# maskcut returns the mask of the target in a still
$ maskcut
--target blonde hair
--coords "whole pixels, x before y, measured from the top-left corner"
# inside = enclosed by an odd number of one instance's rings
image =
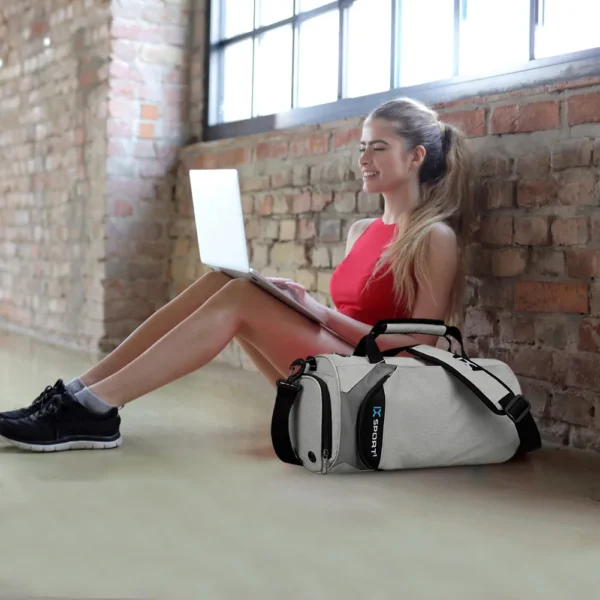
[[[452,125],[441,123],[436,112],[420,102],[405,97],[387,102],[376,108],[366,119],[382,119],[394,124],[397,135],[403,138],[409,151],[420,145],[426,149],[426,156],[419,170],[420,196],[419,204],[402,223],[397,235],[387,247],[380,258],[375,272],[387,265],[387,271],[393,274],[395,295],[398,302],[403,301],[410,315],[415,305],[418,287],[430,286],[426,265],[429,235],[437,223],[445,223],[454,230],[458,243],[458,270],[453,283],[449,307],[444,318],[447,323],[457,324],[461,322],[466,280],[465,250],[471,234],[472,202],[472,167],[471,158],[461,131]]]

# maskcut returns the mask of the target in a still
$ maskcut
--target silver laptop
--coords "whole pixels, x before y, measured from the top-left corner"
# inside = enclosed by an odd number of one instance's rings
[[[242,278],[250,280],[270,294],[319,324],[324,325],[321,319],[295,300],[292,294],[281,289],[250,267],[249,263],[239,180],[237,170],[233,169],[219,169],[215,170],[190,170],[190,179],[200,256],[202,263],[233,278]]]

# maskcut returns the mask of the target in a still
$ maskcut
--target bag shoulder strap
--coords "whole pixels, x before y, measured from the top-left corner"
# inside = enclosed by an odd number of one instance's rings
[[[404,350],[415,357],[440,366],[450,373],[465,385],[494,413],[498,415],[505,415],[515,424],[520,440],[520,445],[518,453],[528,452],[542,447],[539,431],[531,414],[531,406],[528,400],[520,394],[515,394],[504,382],[480,365],[467,358],[435,347],[424,345],[408,347]]]
[[[282,461],[290,464],[299,465],[303,464],[302,460],[297,456],[292,444],[289,431],[289,419],[292,408],[298,396],[301,391],[301,387],[296,383],[281,379],[277,381],[277,393],[272,417],[271,428],[271,435],[273,447],[278,458]]]

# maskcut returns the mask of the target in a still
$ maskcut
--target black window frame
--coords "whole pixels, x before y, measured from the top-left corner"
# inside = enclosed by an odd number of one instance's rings
[[[296,15],[296,0],[292,17],[225,40],[211,42],[212,1],[208,0],[206,25],[205,98],[203,121],[203,141],[209,141],[246,136],[364,116],[377,105],[388,100],[402,96],[409,96],[429,104],[439,104],[483,96],[508,93],[514,91],[600,75],[600,47],[544,58],[534,59],[536,25],[543,16],[541,0],[530,0],[529,62],[513,68],[483,76],[458,76],[458,67],[461,0],[454,0],[454,76],[450,79],[435,81],[412,86],[398,87],[379,93],[350,98],[342,98],[343,72],[344,63],[340,52],[338,86],[338,98],[335,102],[302,108],[293,108],[289,111],[232,122],[209,125],[209,116],[211,96],[209,72],[212,52],[221,49],[226,45],[255,37],[267,31],[289,24],[296,24],[329,11],[349,8],[355,0],[333,0],[324,6]],[[397,64],[397,50],[392,36],[391,83],[395,80]],[[392,2],[392,31],[397,27],[396,2]],[[340,26],[340,51],[345,43],[345,28]],[[292,94],[295,87],[293,73],[292,84]]]

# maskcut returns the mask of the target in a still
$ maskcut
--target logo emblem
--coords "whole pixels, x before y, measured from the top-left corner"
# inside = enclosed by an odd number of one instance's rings
[[[382,412],[382,407],[380,406],[377,406],[373,407],[373,413],[372,417],[374,418],[377,417],[381,418],[382,417],[381,410]]]

